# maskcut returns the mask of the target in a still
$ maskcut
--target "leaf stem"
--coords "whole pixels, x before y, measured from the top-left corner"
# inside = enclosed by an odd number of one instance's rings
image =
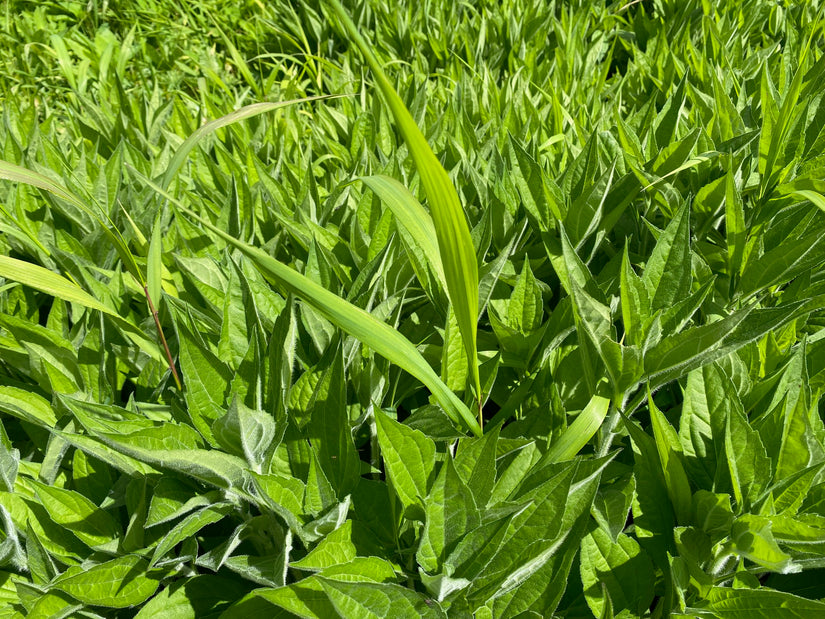
[[[148,286],[144,284],[143,287],[150,311],[154,320],[157,331],[168,362],[168,366],[174,378],[178,390],[182,390],[182,384],[178,374],[167,342],[160,323],[158,313],[150,296],[148,290]]]

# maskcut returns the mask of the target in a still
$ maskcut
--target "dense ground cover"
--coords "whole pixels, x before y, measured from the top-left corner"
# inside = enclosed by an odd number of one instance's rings
[[[24,2],[9,0],[0,33],[1,178],[0,185],[0,616],[61,617],[516,617],[822,617],[825,613],[825,277],[825,67],[821,2],[655,0],[639,2],[418,2],[396,12],[389,2],[346,3],[353,26],[334,2]]]

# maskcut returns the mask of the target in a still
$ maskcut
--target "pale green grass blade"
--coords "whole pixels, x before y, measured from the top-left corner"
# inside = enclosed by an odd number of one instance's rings
[[[65,301],[78,304],[88,308],[101,311],[110,315],[117,316],[115,312],[93,297],[76,284],[61,275],[41,266],[6,256],[0,255],[0,277],[20,283]]]
[[[164,174],[161,184],[162,189],[167,189],[189,154],[201,139],[218,130],[239,121],[243,120],[277,109],[285,107],[290,105],[324,99],[337,98],[345,95],[321,95],[284,101],[255,103],[241,108],[217,119],[207,122],[191,134],[181,145],[175,153]]]
[[[97,220],[117,251],[127,270],[142,286],[144,279],[127,244],[106,213],[101,208],[93,209],[77,196],[44,175],[5,161],[0,161],[0,179],[26,184],[47,191],[55,196],[76,206]]]
[[[360,34],[349,16],[338,0],[328,1],[350,37],[365,57],[384,96],[409,149],[428,199],[442,260],[449,298],[454,309],[468,358],[478,399],[482,401],[477,355],[476,351],[478,311],[478,266],[470,231],[456,190],[446,171],[436,157],[416,123],[384,72],[380,62],[365,39]]]
[[[825,196],[813,190],[801,189],[791,192],[789,195],[796,197],[802,200],[808,200],[824,212],[825,212]]]
[[[153,227],[147,260],[147,292],[156,309],[159,309],[162,277],[162,263],[161,259],[162,249],[160,222],[160,217],[156,217]]]
[[[147,338],[139,328],[132,324],[71,281],[59,274],[35,264],[0,255],[0,277],[22,284],[68,302],[78,304],[93,310],[98,310],[110,316],[129,338],[145,352],[156,360],[162,360],[163,356],[156,344]]]
[[[348,302],[260,250],[232,237],[185,207],[178,206],[179,209],[243,253],[264,273],[285,289],[306,302],[331,322],[379,354],[406,371],[426,385],[453,421],[461,423],[477,435],[481,436],[481,429],[473,415],[462,402],[440,379],[413,344],[397,331],[360,308]]]
[[[437,244],[435,227],[431,217],[427,211],[406,187],[398,181],[390,177],[381,175],[360,178],[380,199],[392,212],[398,221],[413,238],[428,260],[443,290],[447,291],[447,286],[443,266]]]
[[[595,395],[580,413],[573,422],[550,448],[545,456],[548,461],[557,462],[573,459],[599,429],[606,416],[610,402],[608,398]]]

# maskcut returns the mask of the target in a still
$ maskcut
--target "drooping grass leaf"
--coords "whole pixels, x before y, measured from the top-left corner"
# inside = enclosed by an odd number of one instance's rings
[[[181,210],[228,243],[238,248],[266,275],[274,279],[277,285],[285,287],[291,293],[311,303],[313,308],[339,327],[420,380],[429,387],[446,412],[456,422],[462,423],[473,432],[480,435],[479,425],[467,408],[443,383],[409,340],[387,324],[379,321],[363,310],[347,302],[296,271],[284,265],[262,251],[235,239],[191,211],[178,206]]]
[[[348,14],[338,0],[329,0],[330,5],[351,39],[357,46],[367,61],[407,144],[418,171],[428,199],[442,261],[448,294],[454,308],[468,358],[478,399],[482,398],[476,348],[478,311],[478,265],[465,214],[452,181],[434,154],[418,126],[384,72],[381,64],[371,47],[358,31]]]

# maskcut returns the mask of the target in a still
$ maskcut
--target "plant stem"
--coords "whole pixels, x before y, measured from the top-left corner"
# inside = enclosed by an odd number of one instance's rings
[[[158,313],[150,296],[148,290],[148,286],[144,284],[143,288],[159,337],[167,359],[168,365],[177,386],[178,390],[182,390],[182,384],[178,374],[170,351],[166,339],[159,321]]]

